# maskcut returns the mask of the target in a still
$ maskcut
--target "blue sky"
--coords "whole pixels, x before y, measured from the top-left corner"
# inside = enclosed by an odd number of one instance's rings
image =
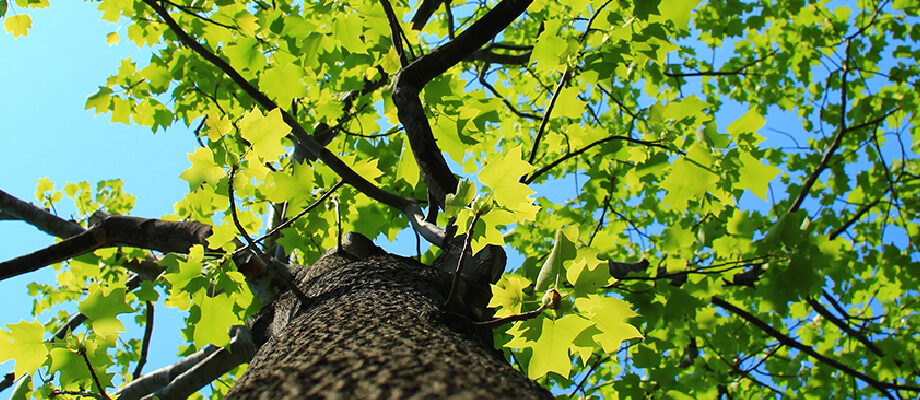
[[[109,114],[94,115],[94,110],[84,110],[86,98],[95,92],[117,68],[122,58],[128,57],[143,62],[149,59],[149,47],[141,50],[127,39],[114,46],[106,45],[106,34],[121,29],[120,36],[126,38],[126,27],[105,23],[91,3],[64,1],[42,10],[25,10],[34,20],[28,36],[15,39],[4,31],[0,38],[0,78],[0,189],[25,201],[35,202],[36,186],[40,178],[50,178],[58,191],[67,182],[88,182],[94,187],[99,180],[120,179],[124,182],[124,191],[137,197],[132,215],[154,217],[172,213],[174,204],[189,187],[178,176],[189,164],[186,154],[198,145],[190,129],[180,126],[153,134],[148,128],[111,123]],[[0,282],[4,307],[0,307],[0,327],[23,320],[32,321],[32,301],[25,286],[31,282],[50,283],[54,281],[54,270],[46,269]],[[53,238],[19,221],[0,221],[0,259],[5,260],[53,244]],[[170,329],[167,319],[177,320],[180,313],[157,306],[154,341],[146,371],[171,364],[177,351],[178,332]],[[12,370],[12,361],[0,365],[0,375]],[[72,211],[66,208],[57,209],[62,217],[69,218]],[[23,12],[14,6],[6,13]],[[48,318],[39,316],[38,321],[45,322]]]

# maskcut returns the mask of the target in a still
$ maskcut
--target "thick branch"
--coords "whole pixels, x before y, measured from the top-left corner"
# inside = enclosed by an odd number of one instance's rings
[[[422,30],[428,21],[443,1],[444,0],[422,0],[411,20],[412,24],[412,29],[417,30]],[[449,2],[447,2],[446,7],[450,8]]]
[[[100,248],[122,246],[132,247],[163,252],[186,252],[194,244],[207,244],[206,239],[211,233],[211,227],[197,222],[179,222],[124,216],[108,216],[97,226],[41,250],[0,263],[0,280],[36,270],[41,267],[63,261]]]
[[[235,325],[231,330],[232,337],[229,344],[226,348],[218,348],[210,345],[170,366],[159,369],[131,382],[114,394],[121,400],[150,399],[155,395],[161,400],[170,399],[185,399],[190,395],[239,365],[248,362],[254,355],[256,350],[249,332],[247,328]]]
[[[529,63],[531,55],[531,50],[520,54],[513,54],[497,53],[493,51],[487,46],[472,53],[468,59],[472,61],[480,61],[491,64],[514,65],[526,65]]]
[[[71,237],[83,232],[85,229],[75,222],[66,220],[55,215],[41,208],[25,202],[1,190],[0,191],[0,209],[5,214],[10,216],[10,219],[19,219],[53,236],[61,238],[66,238]]]
[[[522,14],[533,0],[502,0],[468,29],[459,34],[456,38],[431,52],[421,57],[404,69],[400,79],[402,85],[420,90],[432,79],[442,74],[450,68],[478,50],[486,43],[491,40]]]
[[[398,109],[398,118],[405,128],[414,157],[421,171],[429,192],[437,202],[443,209],[446,194],[455,192],[459,182],[447,165],[446,161],[437,144],[419,98],[419,93],[426,84],[478,50],[519,16],[533,0],[502,0],[469,28],[447,43],[428,54],[422,56],[403,69],[395,79],[392,98]]]

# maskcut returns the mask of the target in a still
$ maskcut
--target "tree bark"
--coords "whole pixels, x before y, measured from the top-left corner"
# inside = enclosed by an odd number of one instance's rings
[[[346,253],[331,251],[312,266],[293,271],[298,284],[310,300],[304,305],[287,293],[274,304],[274,313],[263,332],[254,327],[254,336],[261,336],[265,342],[251,362],[248,369],[228,395],[229,399],[332,398],[361,399],[446,398],[553,398],[550,393],[513,368],[493,346],[491,329],[477,328],[467,316],[442,308],[450,283],[449,277],[435,267],[421,264],[411,259],[379,252],[356,261]]]

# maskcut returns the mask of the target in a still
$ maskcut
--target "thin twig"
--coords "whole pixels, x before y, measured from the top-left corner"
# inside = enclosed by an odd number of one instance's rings
[[[670,148],[657,142],[651,142],[633,138],[628,136],[612,135],[595,141],[573,152],[564,155],[536,171],[529,176],[525,176],[521,178],[521,183],[530,184],[538,177],[542,175],[567,159],[578,156],[584,153],[594,147],[613,140],[623,140],[635,144],[639,144],[650,147],[660,148],[666,150],[671,150]],[[676,151],[682,155],[686,154],[681,150]]]
[[[798,210],[821,173],[826,169],[832,156],[841,143],[844,135],[848,130],[846,126],[847,102],[847,78],[850,54],[850,48],[851,42],[847,40],[844,63],[842,70],[841,85],[841,93],[840,116],[838,132],[835,137],[831,145],[825,152],[817,168],[810,174],[797,197],[787,212],[791,214]]]
[[[388,0],[379,0],[385,12],[390,30],[391,34],[391,42],[395,51],[396,51],[402,67],[406,67],[410,63],[406,55],[402,44],[402,40],[405,35],[402,31],[399,20],[396,16]]]
[[[239,232],[246,241],[250,250],[257,253],[259,256],[265,258],[255,241],[250,237],[248,233],[241,224],[237,214],[237,210],[235,202],[235,197],[233,183],[236,170],[235,166],[230,170],[228,186],[228,193],[231,216],[234,224]]]
[[[322,195],[313,203],[293,217],[284,221],[283,223],[269,231],[263,236],[255,240],[257,242],[261,242],[268,237],[272,236],[279,231],[288,227],[301,217],[319,205],[339,188],[345,181],[341,180]]]
[[[448,296],[444,304],[445,306],[449,304],[455,295],[456,288],[458,285],[460,279],[461,271],[466,254],[470,249],[471,239],[475,225],[481,216],[481,210],[476,210],[473,215],[473,217],[465,236],[464,241],[454,274]]]
[[[571,73],[570,67],[567,66],[561,78],[554,91],[550,100],[550,103],[543,115],[540,125],[529,156],[528,163],[533,164],[538,148],[540,142],[547,126],[553,109],[557,99],[565,85]],[[521,181],[524,181],[525,177],[521,177]]]
[[[110,399],[104,389],[86,353],[86,348],[81,346],[79,353],[84,360],[86,365],[90,372],[93,380],[101,397],[106,400]]]
[[[150,301],[146,301],[145,330],[141,350],[141,355],[137,365],[132,375],[135,380],[140,378],[143,368],[146,363],[149,346],[152,336],[154,317],[154,304]]]
[[[531,319],[537,316],[552,303],[547,303],[541,305],[538,309],[524,313],[516,314],[507,317],[495,319],[489,321],[477,322],[473,322],[474,325],[490,329],[509,323]]]

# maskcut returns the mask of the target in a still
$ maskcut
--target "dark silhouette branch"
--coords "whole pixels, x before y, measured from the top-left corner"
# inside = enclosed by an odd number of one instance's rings
[[[489,64],[516,65],[526,65],[530,62],[531,52],[529,50],[521,54],[514,54],[496,53],[488,46],[472,53],[469,58],[470,61],[480,61]]]
[[[778,51],[773,50],[764,58],[751,61],[731,71],[705,71],[689,73],[673,73],[665,71],[663,75],[673,78],[700,77],[705,76],[723,76],[744,75],[747,68],[764,61],[768,57],[772,56]]]
[[[456,294],[457,287],[461,278],[461,271],[467,254],[470,253],[471,238],[473,234],[475,226],[481,216],[481,211],[476,210],[470,223],[468,231],[466,233],[459,255],[456,268],[453,274],[449,293],[445,301],[444,305],[447,306],[453,301]]]
[[[528,160],[528,163],[533,164],[535,159],[538,148],[546,127],[547,126],[556,101],[571,74],[571,69],[567,66],[550,99],[550,103],[544,113],[536,136],[533,143]],[[521,182],[526,182],[526,177],[521,177]]]
[[[442,74],[480,48],[487,42],[491,40],[526,10],[533,0],[502,0],[488,12],[455,38],[427,54],[420,57],[404,69],[399,80],[404,87],[412,88],[419,90],[432,79]]]
[[[124,246],[164,252],[186,253],[193,244],[207,244],[206,238],[211,234],[212,230],[210,226],[190,221],[167,221],[126,216],[107,216],[96,226],[77,235],[38,251],[17,257],[11,260],[0,263],[0,280],[36,270],[41,267],[70,259],[77,256],[100,248]]]
[[[93,381],[102,399],[108,400],[110,399],[106,392],[104,387],[100,381],[97,374],[90,361],[86,353],[86,347],[80,347],[79,352],[80,356],[83,358],[84,362],[90,373]]]
[[[479,49],[523,13],[532,0],[502,0],[469,28],[433,51],[420,57],[404,68],[395,79],[392,99],[397,107],[399,120],[404,126],[415,160],[419,167],[431,198],[435,201],[437,206],[443,208],[446,194],[455,192],[459,181],[450,170],[442,153],[437,144],[419,96],[422,89],[426,84]]]
[[[76,222],[63,219],[41,208],[29,203],[27,203],[1,190],[0,191],[0,210],[11,219],[21,220],[53,236],[61,238],[68,238],[81,233],[86,230]]]
[[[199,14],[190,7],[186,6],[170,1],[165,1],[163,2],[179,9],[182,12],[186,14],[194,17],[208,22],[214,25],[222,27],[226,29],[233,30],[238,32],[241,30],[237,27],[228,25],[221,23],[203,15]]]
[[[410,63],[405,53],[402,43],[405,35],[402,31],[399,20],[396,16],[388,0],[379,0],[385,12],[390,30],[391,36],[391,42],[395,51],[396,51],[402,67],[405,67]]]
[[[477,322],[472,323],[477,326],[491,329],[509,323],[531,319],[539,316],[541,312],[551,305],[553,303],[547,303],[541,305],[538,309],[531,311],[512,315],[507,317],[495,319],[489,321]]]
[[[841,329],[844,333],[860,342],[873,353],[880,357],[884,357],[884,352],[873,343],[864,335],[856,331],[847,323],[838,318],[822,305],[816,299],[809,297],[806,300],[815,310],[820,315]],[[900,364],[897,360],[895,362]]]
[[[920,387],[918,387],[887,382],[882,382],[850,367],[833,358],[822,355],[816,352],[812,347],[804,345],[791,337],[778,331],[766,322],[757,318],[752,314],[733,305],[717,296],[713,296],[711,300],[717,306],[737,315],[749,323],[758,328],[766,334],[776,339],[782,344],[796,349],[822,363],[839,370],[848,375],[863,381],[874,388],[878,390],[887,397],[894,398],[887,390],[899,390],[915,392],[920,392]]]
[[[524,177],[523,183],[530,184],[536,179],[561,163],[570,158],[579,156],[594,147],[614,140],[621,140],[650,147],[655,147],[667,150],[671,150],[666,146],[656,142],[650,142],[633,138],[628,136],[613,135],[600,139],[572,152],[565,155],[534,172],[528,177]],[[683,151],[679,150],[678,153],[684,155]]]
[[[412,29],[417,30],[422,30],[430,18],[441,4],[444,3],[447,8],[450,8],[449,0],[422,0],[411,20],[412,24]]]
[[[538,115],[520,111],[506,98],[500,94],[494,86],[488,83],[485,78],[485,69],[486,65],[483,65],[483,68],[478,75],[479,83],[490,91],[496,98],[500,98],[502,101],[511,112],[520,117],[533,120],[539,120],[542,118]]]
[[[247,328],[240,326],[234,326],[230,328],[231,339],[227,348],[220,348],[210,345],[170,366],[165,367],[147,374],[125,385],[115,393],[119,400],[132,400],[153,398],[151,394],[156,395],[160,400],[173,399],[179,400],[185,399],[225,373],[243,363],[249,362],[256,350],[252,337]]]
[[[140,378],[144,366],[147,360],[147,356],[152,335],[154,319],[154,304],[150,301],[146,301],[145,304],[146,309],[145,316],[145,327],[144,334],[141,345],[141,354],[136,367],[132,375],[135,380]]]
[[[810,191],[813,185],[820,175],[829,164],[830,159],[841,143],[845,133],[849,132],[846,126],[847,102],[847,75],[849,71],[850,43],[849,39],[846,44],[844,63],[842,70],[841,85],[840,114],[839,126],[838,131],[831,145],[825,152],[818,166],[808,177],[799,194],[790,207],[787,213],[793,213],[797,211]]]
[[[833,240],[848,229],[864,215],[870,210],[881,202],[881,197],[880,197],[867,204],[863,206],[850,218],[841,226],[835,230],[829,235],[829,239]],[[888,187],[881,196],[886,195],[891,190]]]
[[[338,190],[345,181],[340,181],[323,194],[313,203],[291,218],[286,220],[282,223],[268,232],[263,236],[255,240],[255,242],[260,242],[293,224],[298,219],[313,209],[321,204],[330,196]]]

